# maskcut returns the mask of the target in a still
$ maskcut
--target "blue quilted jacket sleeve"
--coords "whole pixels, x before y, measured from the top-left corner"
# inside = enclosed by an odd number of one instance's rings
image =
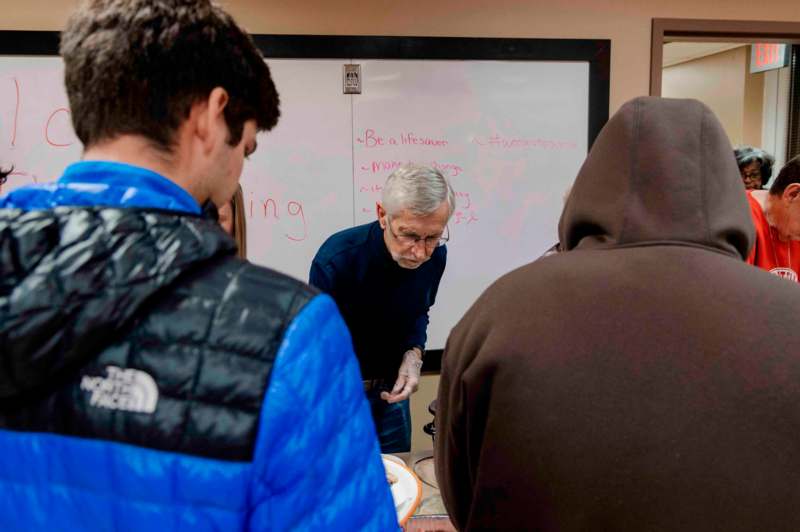
[[[358,364],[353,352],[350,336],[333,300],[329,296],[321,295],[314,298],[293,321],[286,332],[275,362],[262,411],[254,463],[253,508],[250,525],[251,530],[398,530],[396,514],[380,457],[375,429],[364,393]]]

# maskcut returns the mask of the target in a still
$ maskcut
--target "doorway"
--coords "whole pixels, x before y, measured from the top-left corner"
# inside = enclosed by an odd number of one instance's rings
[[[800,69],[798,63],[800,52],[800,23],[678,19],[652,19],[650,95],[695,98],[707,104],[719,118],[733,146],[753,146],[763,149],[775,157],[775,170],[780,169],[786,160],[800,153]]]

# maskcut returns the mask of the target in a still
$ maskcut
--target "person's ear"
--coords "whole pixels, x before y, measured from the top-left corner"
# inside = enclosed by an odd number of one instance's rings
[[[382,229],[385,229],[386,223],[387,223],[386,218],[386,214],[387,214],[385,209],[380,202],[376,202],[376,214],[379,222]]]
[[[215,87],[210,93],[208,97],[208,105],[209,111],[213,119],[217,120],[221,119],[224,120],[224,111],[229,101],[229,94],[223,87]]]
[[[190,113],[190,119],[195,125],[195,130],[197,137],[201,140],[203,150],[206,154],[212,151],[220,136],[224,137],[222,140],[226,141],[229,134],[224,117],[224,110],[229,100],[229,96],[226,90],[221,87],[214,87],[207,98],[194,104]]]
[[[789,201],[794,201],[800,198],[800,183],[790,183],[786,188],[783,193],[783,197]]]

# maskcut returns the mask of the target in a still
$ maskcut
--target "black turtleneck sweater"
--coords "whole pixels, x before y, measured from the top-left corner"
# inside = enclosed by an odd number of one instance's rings
[[[424,348],[427,336],[428,310],[433,305],[446,262],[446,247],[437,247],[430,259],[415,270],[401,268],[392,258],[386,247],[380,225],[377,221],[341,231],[329,237],[316,254],[311,266],[309,282],[333,297],[352,335],[355,352],[359,360],[364,379],[395,378],[405,351],[415,346]]]

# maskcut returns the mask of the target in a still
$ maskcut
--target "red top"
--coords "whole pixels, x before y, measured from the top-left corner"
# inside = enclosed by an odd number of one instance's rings
[[[771,227],[760,204],[748,190],[747,195],[750,207],[752,220],[756,230],[756,242],[748,258],[747,262],[777,275],[797,282],[800,263],[800,241],[794,240],[787,242],[781,241],[778,237],[777,230]]]

